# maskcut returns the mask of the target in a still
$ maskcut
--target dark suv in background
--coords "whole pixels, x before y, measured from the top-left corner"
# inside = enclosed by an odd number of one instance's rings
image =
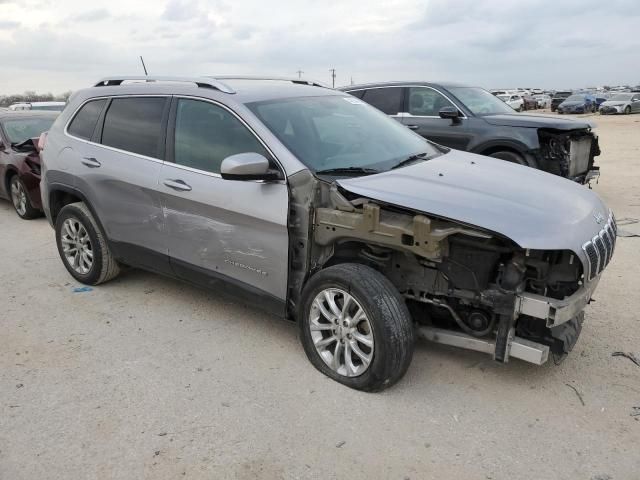
[[[587,183],[599,175],[599,167],[594,167],[594,157],[600,154],[597,138],[587,122],[536,115],[519,114],[485,89],[449,83],[408,82],[389,82],[372,84],[347,86],[341,89],[383,111],[427,139],[444,146],[489,156],[543,170],[582,183]]]
[[[560,104],[564,102],[568,97],[572,95],[572,92],[568,91],[559,91],[554,94],[551,100],[551,103],[550,108],[552,112],[555,112]]]

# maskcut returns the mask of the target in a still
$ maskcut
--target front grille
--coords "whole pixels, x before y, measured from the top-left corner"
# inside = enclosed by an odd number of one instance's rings
[[[590,241],[586,243],[582,247],[586,254],[588,266],[588,280],[590,280],[603,271],[611,259],[615,248],[617,228],[614,215],[611,211],[607,225]]]

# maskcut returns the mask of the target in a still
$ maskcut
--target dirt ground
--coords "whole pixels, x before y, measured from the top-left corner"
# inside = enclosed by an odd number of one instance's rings
[[[397,386],[380,394],[357,393],[325,378],[309,364],[298,341],[296,326],[173,280],[134,270],[112,282],[83,293],[64,269],[56,251],[53,232],[45,220],[20,221],[6,201],[0,204],[0,480],[72,479],[214,479],[290,478],[357,479],[543,479],[632,480],[640,478],[640,415],[640,368],[624,357],[612,357],[615,351],[633,352],[640,359],[640,238],[619,238],[616,253],[595,294],[596,301],[588,307],[584,329],[574,352],[560,365],[533,366],[516,360],[501,366],[482,354],[419,342],[409,373]],[[600,135],[602,178],[594,187],[621,220],[640,218],[640,115],[609,117],[590,116]],[[620,227],[640,234],[638,223]]]

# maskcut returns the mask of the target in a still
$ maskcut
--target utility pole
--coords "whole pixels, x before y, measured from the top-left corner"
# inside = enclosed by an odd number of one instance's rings
[[[140,56],[140,60],[142,64],[143,69],[146,77],[147,75],[148,77],[148,73],[142,56]]]
[[[301,70],[296,71],[297,75],[298,73],[298,78],[300,79],[302,78],[302,74],[305,72]]]
[[[332,88],[335,88],[335,81],[336,77],[335,68],[329,69],[330,73],[331,71],[332,83]]]

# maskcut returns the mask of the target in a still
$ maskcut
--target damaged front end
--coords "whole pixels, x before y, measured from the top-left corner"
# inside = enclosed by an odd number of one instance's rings
[[[364,263],[383,273],[406,299],[420,335],[432,341],[492,354],[497,361],[505,362],[512,356],[536,364],[544,364],[551,353],[560,358],[572,349],[580,333],[584,308],[590,300],[600,276],[587,281],[582,260],[571,250],[525,250],[504,236],[472,226],[390,205],[356,195],[334,184],[294,182],[291,230],[294,247],[291,260],[290,306],[294,311],[305,277],[327,266],[347,262]],[[309,242],[305,240],[306,232],[310,234]]]
[[[540,147],[536,154],[536,160],[543,170],[565,177],[582,184],[587,184],[593,180],[597,180],[600,174],[599,167],[594,165],[595,157],[601,154],[598,142],[598,137],[588,129],[572,130],[568,131],[549,129],[539,129],[538,138]]]

